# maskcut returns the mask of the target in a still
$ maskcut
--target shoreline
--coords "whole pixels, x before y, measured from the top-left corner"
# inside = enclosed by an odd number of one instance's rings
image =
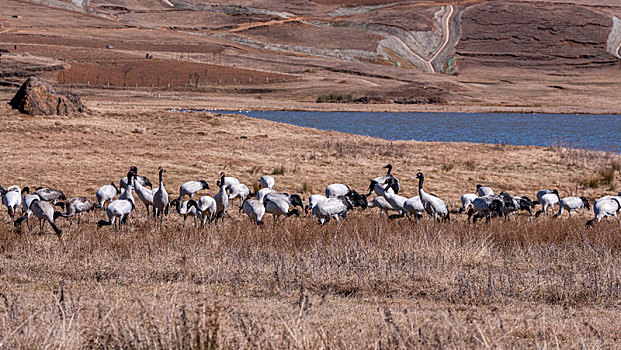
[[[107,111],[120,109],[125,110],[167,110],[177,108],[186,109],[264,111],[297,111],[320,112],[363,112],[386,113],[502,113],[513,114],[555,114],[578,115],[606,115],[621,116],[621,107],[613,103],[597,106],[577,106],[573,105],[543,106],[504,106],[485,104],[400,104],[320,103],[309,101],[288,99],[287,97],[277,98],[265,98],[258,96],[211,94],[172,90],[167,92],[138,90],[127,89],[123,90],[92,89],[76,87],[67,89],[79,95],[86,106],[94,110]],[[0,99],[8,102],[17,90],[13,91],[5,87],[0,90]]]
[[[109,99],[85,96],[88,107],[104,110],[124,109],[167,110],[175,108],[188,109],[220,110],[267,111],[296,111],[319,112],[362,112],[385,113],[497,113],[524,114],[550,114],[583,115],[606,115],[621,116],[621,110],[609,108],[588,109],[572,106],[522,107],[504,107],[484,105],[419,105],[377,104],[321,103],[274,100],[267,100],[252,98],[237,98],[232,97],[196,99],[190,96],[185,96],[179,99],[168,99],[164,98],[152,99],[147,97],[141,98],[135,98],[129,101],[111,103]]]

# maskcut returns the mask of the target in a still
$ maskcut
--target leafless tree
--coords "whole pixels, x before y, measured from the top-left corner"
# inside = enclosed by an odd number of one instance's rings
[[[129,72],[131,71],[132,67],[131,65],[125,65],[123,68],[124,77],[124,81],[123,85],[125,88],[126,84],[126,79]]]

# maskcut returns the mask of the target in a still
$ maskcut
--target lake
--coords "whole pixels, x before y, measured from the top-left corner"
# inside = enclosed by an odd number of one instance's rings
[[[555,114],[481,113],[387,113],[365,112],[318,112],[296,111],[216,111],[223,113],[242,114],[246,116],[319,129],[371,136],[391,140],[406,140],[452,142],[466,142],[496,144],[550,146],[551,144],[586,149],[621,152],[621,115]]]

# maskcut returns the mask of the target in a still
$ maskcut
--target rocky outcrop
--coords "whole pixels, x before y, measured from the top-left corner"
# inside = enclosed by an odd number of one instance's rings
[[[31,115],[69,115],[78,112],[84,112],[85,109],[78,95],[72,94],[57,94],[51,87],[50,83],[42,79],[35,77],[29,77],[22,85],[18,91],[9,103],[13,108],[18,110],[23,113]]]

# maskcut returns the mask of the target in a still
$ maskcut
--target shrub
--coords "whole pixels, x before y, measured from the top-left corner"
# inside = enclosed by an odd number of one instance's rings
[[[446,172],[448,172],[452,170],[453,170],[454,166],[454,164],[452,163],[448,163],[450,164],[445,164],[441,166],[441,169]]]
[[[302,192],[305,193],[311,193],[313,190],[312,185],[306,181],[305,180],[302,186]]]
[[[614,168],[607,168],[606,169],[602,169],[599,173],[601,177],[601,183],[604,184],[611,184],[613,181],[615,176],[615,172]]]
[[[273,169],[272,174],[273,175],[284,175],[286,170],[286,168],[281,164],[280,166]]]
[[[582,179],[578,181],[579,184],[586,187],[594,188],[598,188],[600,184],[600,179],[595,178],[591,177],[593,178],[586,179]]]
[[[341,92],[332,92],[327,94],[323,94],[318,97],[316,101],[318,103],[342,103],[351,102],[353,101],[353,97],[349,94],[345,94]]]

